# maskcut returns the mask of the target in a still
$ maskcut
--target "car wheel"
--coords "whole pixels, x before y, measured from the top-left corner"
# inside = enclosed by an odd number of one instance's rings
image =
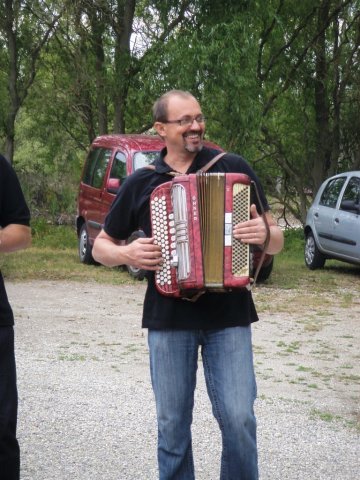
[[[273,257],[272,257],[269,263],[264,266],[262,266],[258,274],[257,281],[257,283],[262,282],[263,282],[269,278],[273,269],[274,259]]]
[[[306,266],[310,269],[314,269],[321,268],[324,266],[326,258],[319,250],[317,246],[313,233],[309,232],[306,237],[304,256]]]
[[[79,237],[79,242],[78,246],[79,256],[80,262],[86,264],[91,264],[95,263],[93,258],[92,255],[92,248],[89,242],[89,237],[87,229],[85,222],[81,227]]]
[[[145,270],[129,265],[126,265],[126,268],[131,277],[138,280],[143,280],[145,276]],[[127,242],[128,244],[137,239],[145,236],[144,232],[143,232],[139,230],[135,232],[128,238]]]

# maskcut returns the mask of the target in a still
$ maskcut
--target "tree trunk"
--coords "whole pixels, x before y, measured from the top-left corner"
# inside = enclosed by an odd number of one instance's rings
[[[318,15],[318,31],[321,32],[316,40],[315,49],[315,85],[314,89],[315,99],[316,143],[316,150],[313,168],[312,176],[314,184],[313,187],[317,191],[330,169],[331,162],[332,140],[330,132],[329,105],[327,87],[327,73],[326,50],[326,26],[328,22],[330,4],[330,0],[323,0],[319,8]]]
[[[35,39],[29,36],[25,38],[24,32],[20,29],[24,21],[24,12],[21,11],[24,2],[15,2],[12,0],[5,0],[5,4],[2,21],[2,26],[1,36],[5,36],[7,47],[8,60],[7,85],[9,96],[8,112],[5,124],[6,144],[6,155],[10,163],[12,163],[14,152],[15,128],[15,123],[18,112],[27,96],[28,92],[34,81],[36,74],[36,64],[42,49],[47,42],[50,35],[55,29],[62,12],[50,21],[46,22],[46,30],[43,31],[41,37]],[[25,42],[28,42],[31,47],[26,49],[31,61],[22,63],[23,58],[18,47]]]
[[[336,169],[340,155],[341,147],[341,134],[340,130],[341,114],[341,106],[340,83],[340,70],[339,63],[340,59],[339,44],[339,19],[335,17],[333,28],[334,43],[333,48],[333,59],[334,57],[333,66],[334,70],[332,102],[334,111],[333,116],[332,141],[332,148],[330,169],[327,176],[331,176],[336,173]]]
[[[17,47],[16,36],[13,29],[14,19],[13,3],[12,0],[5,0],[5,22],[4,22],[7,41],[9,62],[8,71],[8,89],[10,102],[6,122],[6,140],[5,155],[9,162],[12,164],[14,152],[15,125],[16,116],[20,107],[20,101],[17,88],[18,67],[17,66]]]
[[[132,27],[136,0],[118,0],[118,21],[114,28],[116,38],[115,53],[115,79],[114,83],[115,87],[114,98],[115,102],[114,125],[114,131],[118,133],[125,133],[125,112],[127,96],[130,80],[129,76],[131,59],[130,54],[130,39],[132,32]]]
[[[105,59],[103,41],[103,37],[106,26],[107,17],[103,10],[99,10],[98,7],[91,7],[88,11],[91,24],[92,33],[91,38],[95,56],[95,72],[96,94],[96,99],[99,135],[108,133],[108,117],[106,96]]]

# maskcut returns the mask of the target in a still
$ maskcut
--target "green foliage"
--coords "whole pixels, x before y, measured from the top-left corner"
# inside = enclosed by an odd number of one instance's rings
[[[68,226],[56,226],[48,223],[44,218],[31,221],[33,239],[32,246],[27,250],[1,256],[1,271],[7,280],[56,280],[97,282],[115,284],[132,284],[137,283],[130,276],[119,268],[112,269],[96,265],[84,265],[79,260],[77,248],[77,237],[75,228]]]
[[[17,121],[17,147],[14,159],[14,166],[20,178],[23,189],[33,215],[37,216],[40,212],[47,217],[55,221],[68,221],[68,217],[75,214],[77,189],[85,154],[85,152],[75,148],[74,141],[62,133],[55,124],[50,123],[45,111],[39,111],[36,119],[27,113],[33,105],[32,98],[29,102],[29,110],[23,110]]]
[[[284,247],[282,255],[289,257],[295,258],[297,259],[303,256],[304,247],[305,243],[303,228],[295,228],[293,229],[289,228],[284,231]],[[303,261],[302,257],[300,261]]]
[[[73,227],[66,225],[61,225],[55,226],[50,223],[44,218],[40,218],[32,220],[31,225],[33,242],[33,246],[37,248],[45,248],[65,250],[66,249],[77,249],[77,236],[75,227]]]
[[[198,98],[207,117],[207,136],[227,150],[240,153],[254,166],[267,191],[299,219],[304,220],[309,201],[305,189],[315,190],[321,176],[350,168],[360,169],[359,105],[359,0],[340,3],[330,0],[328,15],[320,7],[325,2],[281,2],[274,0],[266,2],[243,0],[211,0],[181,1],[137,0],[134,21],[131,16],[119,15],[130,2],[101,0],[68,2],[53,0],[47,9],[43,2],[33,2],[31,10],[26,2],[17,2],[19,69],[18,89],[24,96],[16,123],[15,166],[21,177],[25,192],[35,215],[44,214],[55,219],[74,214],[78,180],[85,152],[92,139],[99,133],[112,132],[122,116],[126,133],[144,131],[151,127],[151,107],[155,99],[166,90],[174,88],[189,90]],[[1,34],[0,42],[0,113],[0,142],[4,142],[7,130],[6,117],[9,111],[6,35]],[[324,34],[326,45],[324,59],[323,102],[328,105],[327,122],[330,140],[321,144],[319,137],[319,119],[322,113],[315,95],[315,87],[319,74],[318,63],[319,39]],[[59,26],[41,51],[31,89],[25,91],[33,53],[55,13],[60,13]],[[134,31],[129,46],[120,34],[126,27]],[[329,152],[325,162],[320,154],[325,149]],[[325,30],[318,31],[322,21]]]

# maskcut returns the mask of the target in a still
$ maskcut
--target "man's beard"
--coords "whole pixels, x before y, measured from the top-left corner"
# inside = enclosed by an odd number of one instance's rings
[[[185,144],[185,149],[190,153],[197,153],[201,151],[203,147],[203,145],[202,143],[197,146],[189,145]]]
[[[199,139],[199,143],[196,145],[191,144],[191,142],[188,142],[187,139],[188,136],[190,137],[191,136],[191,132],[190,134],[186,136],[184,136],[184,148],[190,153],[197,153],[201,151],[203,147],[203,137],[204,137],[203,133],[201,134],[198,133]]]

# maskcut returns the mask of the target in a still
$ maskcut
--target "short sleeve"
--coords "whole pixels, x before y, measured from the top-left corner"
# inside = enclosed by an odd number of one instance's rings
[[[4,157],[0,155],[0,226],[3,228],[10,224],[19,224],[29,226],[30,222],[30,212],[25,200],[19,181],[14,170]]]

